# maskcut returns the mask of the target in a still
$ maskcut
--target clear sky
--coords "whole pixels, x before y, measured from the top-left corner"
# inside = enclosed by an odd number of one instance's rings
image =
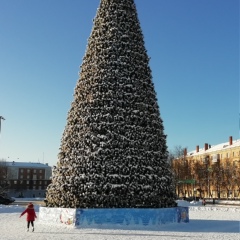
[[[233,136],[233,140],[239,139],[239,0],[135,0],[139,18],[144,35],[145,45],[149,55],[153,79],[167,138],[168,149],[173,150],[175,146],[187,147],[189,151],[194,150],[198,144],[202,148],[205,142],[214,145],[228,141],[229,136]],[[0,113],[6,120],[2,122],[0,141],[0,157],[10,161],[44,162],[52,165],[56,164],[61,139],[70,105],[73,99],[73,92],[78,79],[79,66],[81,65],[93,24],[92,20],[95,16],[100,0],[0,0]]]

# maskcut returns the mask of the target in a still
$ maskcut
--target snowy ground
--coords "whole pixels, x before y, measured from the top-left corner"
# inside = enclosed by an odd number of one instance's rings
[[[41,240],[77,240],[81,239],[88,240],[121,240],[125,239],[130,240],[153,240],[157,239],[166,240],[173,240],[177,239],[186,240],[201,240],[205,239],[218,240],[240,240],[240,207],[234,206],[226,206],[208,205],[204,207],[200,205],[192,203],[189,208],[190,222],[188,223],[181,223],[162,225],[158,227],[160,228],[153,231],[144,229],[140,230],[92,229],[76,229],[65,226],[59,226],[40,223],[38,219],[35,222],[35,232],[26,232],[26,217],[19,218],[20,213],[26,208],[22,205],[10,205],[8,206],[0,205],[0,240],[24,240],[28,239]],[[178,204],[185,206],[189,204],[181,200]],[[35,205],[35,209],[38,214],[39,205]]]

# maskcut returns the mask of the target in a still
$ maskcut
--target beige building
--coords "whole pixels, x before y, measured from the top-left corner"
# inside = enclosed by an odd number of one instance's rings
[[[45,197],[46,190],[47,186],[51,183],[52,168],[48,164],[28,162],[17,162],[14,161],[10,162],[6,162],[7,176],[8,181],[9,185],[8,191],[8,195],[14,197]]]
[[[179,197],[224,198],[240,198],[240,139],[235,140],[230,136],[227,142],[212,146],[206,143],[204,145],[202,149],[198,145],[194,151],[188,152],[184,149],[182,157],[173,160],[173,167],[176,179],[176,192]]]

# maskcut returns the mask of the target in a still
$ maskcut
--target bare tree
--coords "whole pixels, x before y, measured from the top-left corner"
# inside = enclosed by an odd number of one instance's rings
[[[177,147],[176,145],[172,151],[170,151],[170,154],[175,158],[173,159],[178,159],[183,158],[184,154],[184,150],[185,148],[180,145],[177,145]]]
[[[235,168],[234,175],[233,174],[234,183],[236,188],[234,189],[237,189],[235,195],[235,197],[239,197],[240,193],[240,168]]]
[[[227,193],[227,198],[229,198],[233,189],[234,185],[234,181],[235,165],[234,167],[233,162],[228,159],[227,158],[225,162],[226,166],[225,166],[223,171],[224,177],[224,181],[222,182],[222,186],[226,189]]]
[[[212,185],[217,192],[217,197],[220,198],[221,187],[222,187],[224,181],[224,177],[223,173],[224,171],[224,167],[220,164],[219,160],[218,162],[212,165]]]
[[[182,195],[185,196],[185,189],[189,187],[188,186],[189,184],[187,183],[186,182],[187,179],[191,179],[191,168],[190,164],[187,159],[184,153],[186,149],[181,146],[179,144],[177,147],[176,145],[173,151],[170,151],[170,156],[175,160],[172,160],[172,164],[171,165],[174,173],[175,183],[176,187],[177,185],[177,193],[178,197]],[[186,184],[188,184],[187,187]]]
[[[196,189],[200,194],[200,198],[204,197],[202,195],[202,194],[204,191],[206,184],[206,168],[205,164],[204,164],[200,161],[198,161],[194,164],[193,169],[194,175],[196,182]]]

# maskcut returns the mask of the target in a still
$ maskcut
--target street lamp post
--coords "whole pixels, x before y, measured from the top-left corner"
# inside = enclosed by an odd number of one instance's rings
[[[1,133],[1,121],[6,119],[2,116],[0,116],[0,135]]]

